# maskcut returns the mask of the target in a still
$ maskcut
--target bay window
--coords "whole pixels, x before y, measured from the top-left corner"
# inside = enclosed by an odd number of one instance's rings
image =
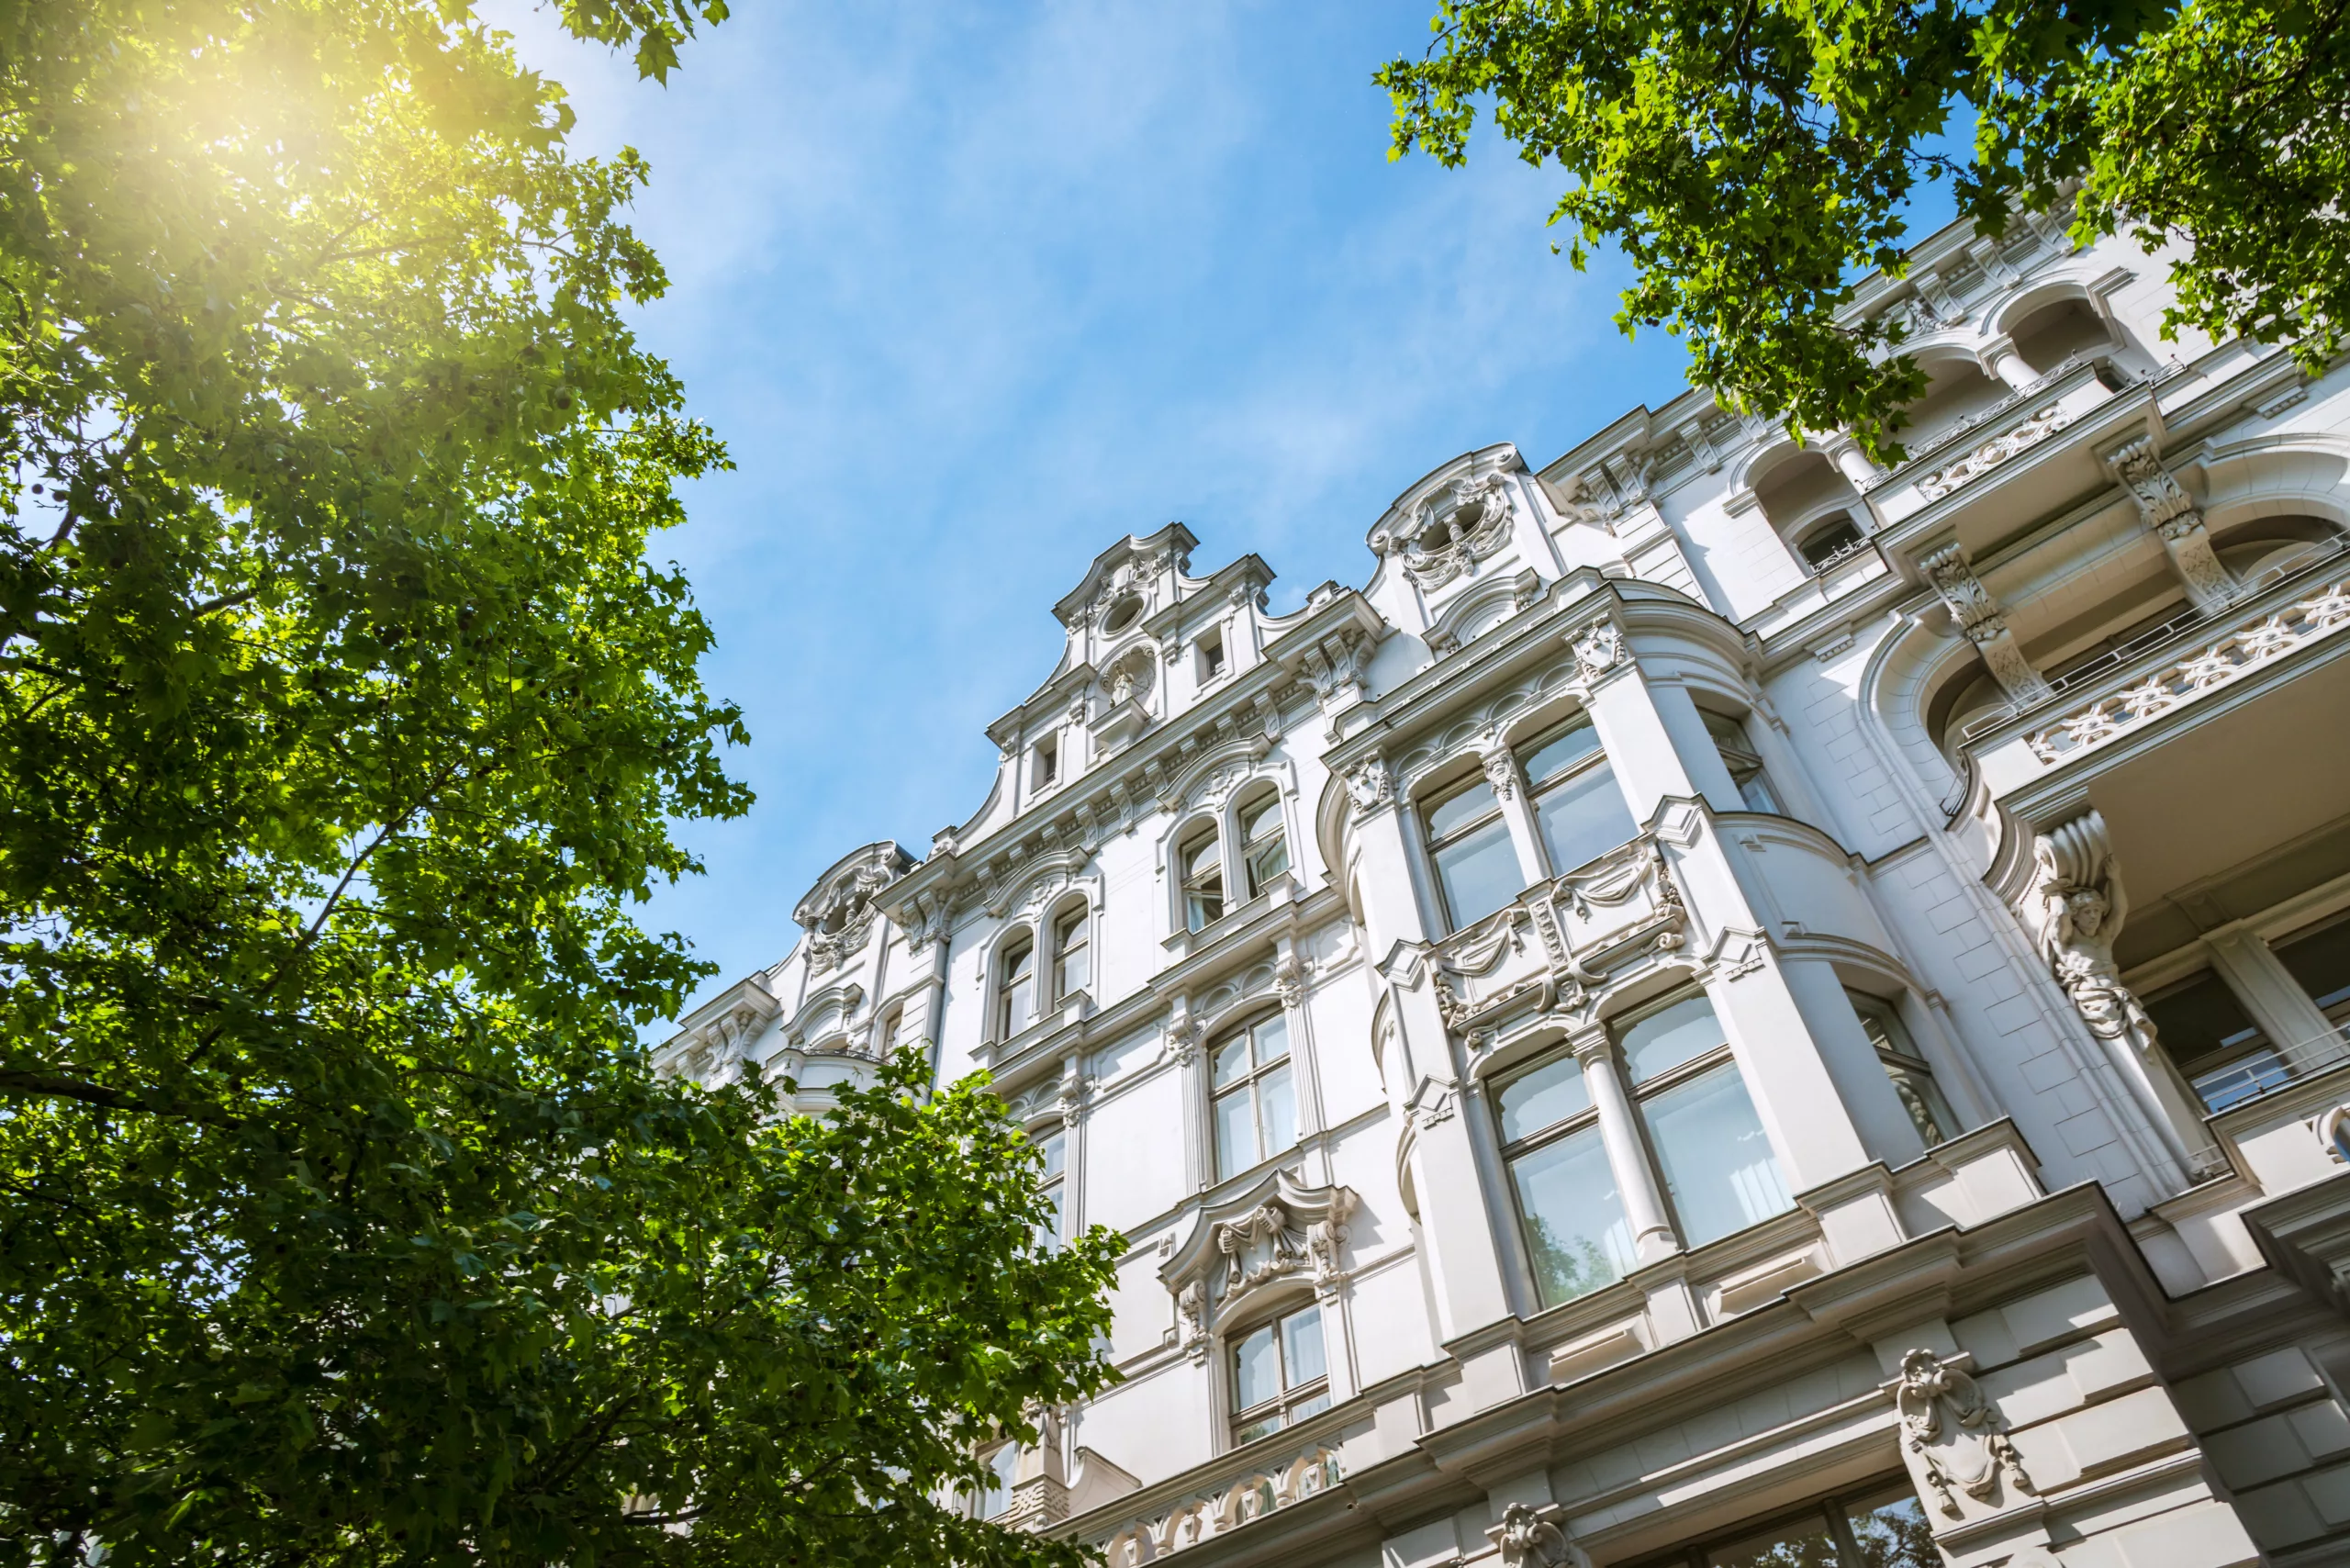
[[[1213,1121],[1218,1181],[1227,1179],[1292,1146],[1297,1137],[1295,1098],[1284,1017],[1276,1012],[1215,1044],[1210,1054],[1213,1102]]]
[[[1761,755],[1751,745],[1742,722],[1726,715],[1702,710],[1700,714],[1745,807],[1752,812],[1784,814],[1784,807],[1766,778]]]
[[[1466,927],[1507,904],[1524,886],[1526,879],[1491,783],[1481,777],[1432,801],[1424,811],[1424,820],[1448,917],[1453,929]]]
[[[1256,1327],[1233,1340],[1231,1350],[1233,1441],[1237,1447],[1330,1407],[1326,1351],[1318,1306],[1307,1306]]]
[[[1524,771],[1532,795],[1535,819],[1554,875],[1572,871],[1632,838],[1638,831],[1590,719],[1583,716],[1541,740],[1527,756]]]
[[[1552,1305],[1614,1282],[1638,1265],[1635,1224],[1640,1212],[1669,1212],[1684,1247],[1697,1247],[1788,1210],[1793,1204],[1763,1128],[1707,998],[1689,994],[1636,1016],[1577,1056],[1561,1053],[1506,1081],[1496,1096],[1501,1137],[1536,1285],[1544,1305]]]
[[[1863,993],[1848,991],[1847,997],[1907,1113],[1929,1149],[1952,1138],[1963,1130],[1934,1081],[1931,1070],[1911,1040],[1892,1002]]]

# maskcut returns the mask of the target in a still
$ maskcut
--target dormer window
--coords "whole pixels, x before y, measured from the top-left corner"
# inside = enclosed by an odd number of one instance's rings
[[[1196,932],[1222,918],[1225,909],[1225,886],[1218,835],[1213,827],[1205,828],[1188,840],[1178,857],[1186,927]]]
[[[1203,687],[1221,677],[1226,668],[1226,656],[1224,640],[1220,630],[1212,629],[1201,634],[1196,643],[1198,680]]]
[[[1036,743],[1035,749],[1035,784],[1039,789],[1047,788],[1057,782],[1058,772],[1058,742],[1056,737],[1046,736]]]

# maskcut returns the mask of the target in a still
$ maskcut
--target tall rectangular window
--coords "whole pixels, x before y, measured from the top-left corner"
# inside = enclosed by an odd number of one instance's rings
[[[1794,1206],[1765,1133],[1708,998],[1693,994],[1634,1018],[1617,1034],[1618,1046],[1684,1247],[1695,1248]]]
[[[1949,1140],[1963,1130],[1937,1086],[1930,1069],[1912,1041],[1893,1003],[1864,993],[1848,991],[1847,996],[1906,1112],[1929,1149]]]
[[[2162,1045],[2210,1112],[2217,1112],[2270,1092],[2291,1080],[2288,1066],[2217,974],[2208,970],[2147,998],[2144,1004]]]
[[[1553,1305],[1612,1282],[1637,1265],[1632,1238],[1580,1063],[1570,1054],[1541,1063],[1505,1083],[1496,1098],[1507,1166],[1538,1292],[1544,1306]]]
[[[1554,875],[1572,871],[1635,836],[1638,831],[1590,720],[1581,717],[1542,741],[1526,756],[1525,772],[1533,801],[1535,816]]]
[[[1202,633],[1197,641],[1197,676],[1199,683],[1203,686],[1220,678],[1226,666],[1225,647],[1221,631],[1213,629]]]
[[[1178,856],[1186,924],[1189,930],[1198,931],[1222,918],[1225,909],[1225,885],[1219,837],[1210,829],[1191,838]]]
[[[1210,1055],[1218,1180],[1227,1179],[1292,1146],[1297,1137],[1295,1098],[1283,1015],[1274,1013],[1215,1044]]]
[[[1054,737],[1048,736],[1037,742],[1035,750],[1035,786],[1040,789],[1051,786],[1058,779],[1058,744]]]
[[[1746,725],[1736,719],[1709,711],[1701,711],[1701,715],[1747,810],[1783,815],[1785,810],[1765,775],[1762,756],[1751,743]]]
[[[1233,1438],[1236,1445],[1254,1440],[1330,1407],[1326,1351],[1318,1306],[1308,1306],[1247,1332],[1231,1344]]]
[[[1033,941],[1026,934],[1015,938],[1000,960],[1001,975],[996,1022],[996,1039],[1006,1040],[1025,1028],[1035,1014],[1035,952]]]
[[[1481,778],[1433,801],[1423,816],[1449,923],[1455,930],[1470,925],[1510,902],[1526,882],[1492,785]]]
[[[1038,1232],[1037,1242],[1048,1249],[1058,1250],[1065,1236],[1067,1136],[1065,1130],[1058,1129],[1043,1137],[1038,1145],[1044,1162],[1041,1180],[1050,1212],[1050,1219]]]
[[[1081,908],[1064,913],[1054,926],[1054,996],[1057,1001],[1086,989],[1091,983],[1087,913]]]

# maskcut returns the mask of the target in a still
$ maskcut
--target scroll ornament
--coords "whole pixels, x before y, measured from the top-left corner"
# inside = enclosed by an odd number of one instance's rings
[[[1979,1501],[1989,1501],[2003,1476],[2021,1495],[2038,1495],[2000,1417],[1968,1373],[1955,1364],[1963,1356],[1947,1361],[1930,1350],[1912,1350],[1903,1359],[1895,1396],[1908,1447],[1916,1455],[1942,1513],[1954,1520],[1964,1517],[1953,1485]]]

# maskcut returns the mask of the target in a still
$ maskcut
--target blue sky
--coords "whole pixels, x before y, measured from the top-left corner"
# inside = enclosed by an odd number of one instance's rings
[[[502,9],[525,60],[569,86],[583,151],[637,146],[654,170],[633,218],[672,273],[672,293],[641,315],[643,339],[683,374],[694,410],[727,440],[738,468],[689,489],[690,524],[655,543],[686,566],[720,640],[706,678],[744,707],[754,740],[729,758],[760,798],[747,820],[684,828],[709,871],[655,900],[647,924],[684,933],[728,981],[781,958],[799,935],[789,910],[826,865],[862,843],[892,836],[916,852],[984,798],[996,755],[981,730],[1043,680],[1062,645],[1048,607],[1113,539],[1182,519],[1201,539],[1195,570],[1255,549],[1278,573],[1276,610],[1328,578],[1360,585],[1372,563],[1362,536],[1396,492],[1462,449],[1511,439],[1539,465],[1633,405],[1676,393],[1683,352],[1661,334],[1627,345],[1610,322],[1621,274],[1554,258],[1544,222],[1561,184],[1488,137],[1467,171],[1386,159],[1386,99],[1368,80],[1380,61],[1423,45],[1430,0],[823,6],[755,0],[689,46],[666,90],[603,51],[569,43],[528,8]]]

